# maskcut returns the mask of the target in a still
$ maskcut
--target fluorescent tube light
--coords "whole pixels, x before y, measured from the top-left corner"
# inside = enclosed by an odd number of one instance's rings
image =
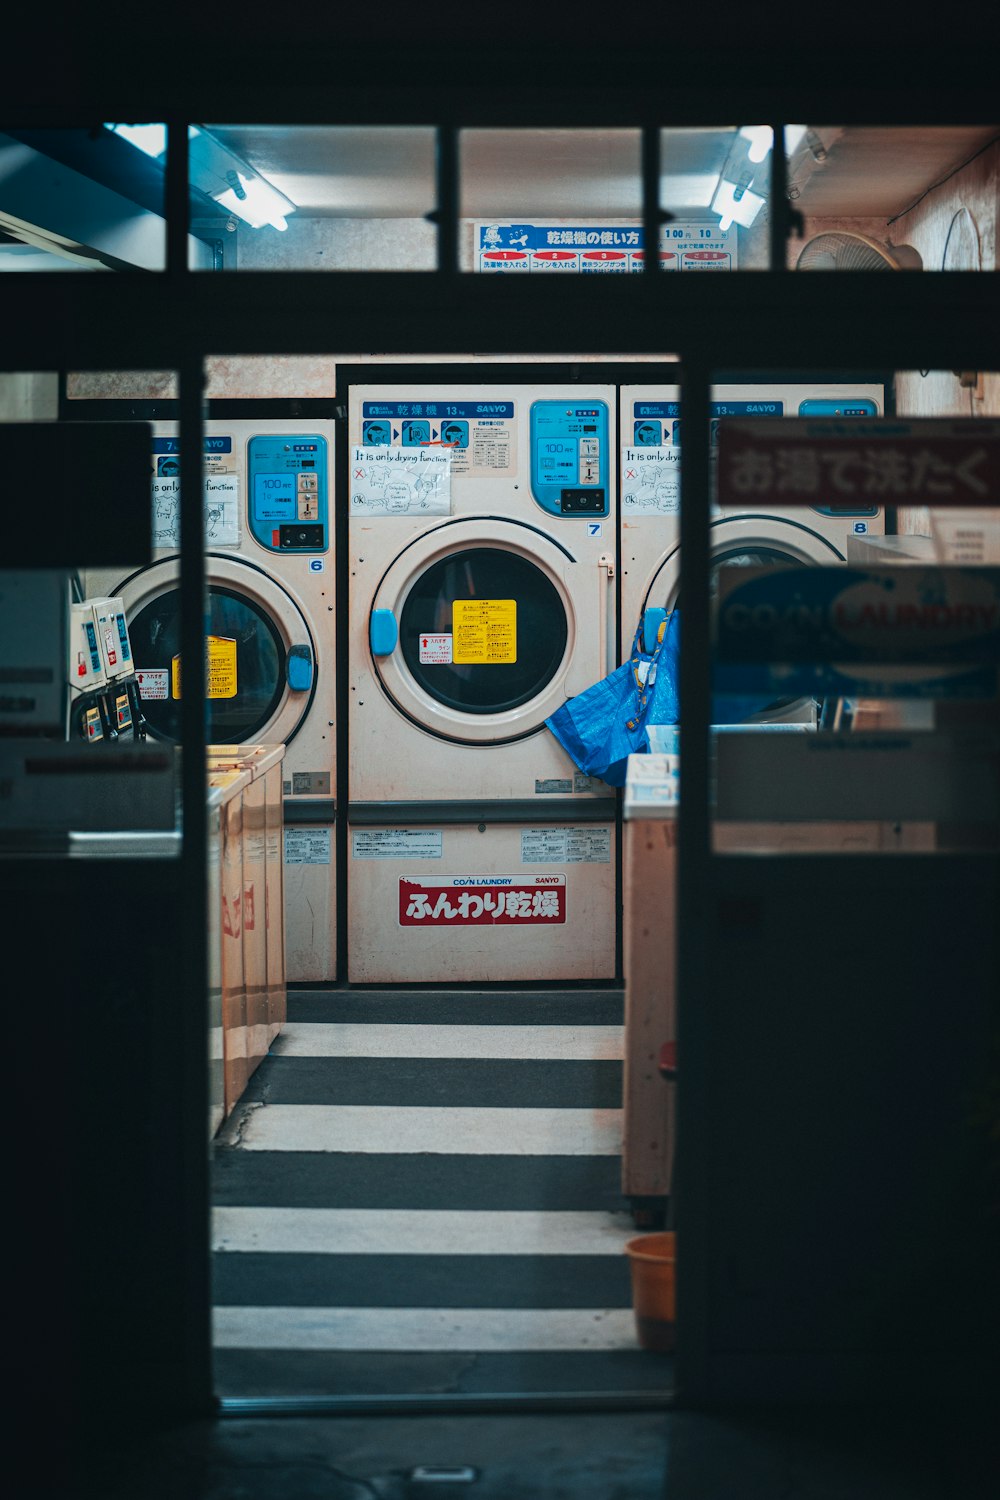
[[[773,140],[773,131],[771,126],[743,126],[738,134],[749,142],[748,153],[748,161],[756,164],[764,161],[772,148]]]
[[[725,179],[721,179],[710,209],[720,215],[720,230],[725,231],[735,222],[743,227],[751,227],[765,201],[764,197],[754,193],[745,188],[741,188]]]
[[[294,211],[295,205],[276,189],[259,177],[249,177],[235,169],[230,175],[237,180],[224,192],[214,195],[217,202],[255,228],[270,225],[282,232],[287,229],[286,214]]]
[[[226,147],[208,130],[202,127],[193,131],[189,145],[190,174],[192,185],[217,202],[223,208],[256,229],[268,224],[280,230],[287,229],[287,215],[295,211],[295,204],[259,174],[244,160]]]

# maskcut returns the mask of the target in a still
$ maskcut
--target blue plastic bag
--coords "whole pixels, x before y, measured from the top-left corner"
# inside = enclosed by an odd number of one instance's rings
[[[677,669],[679,646],[678,623],[675,612],[664,619],[654,651],[643,651],[643,623],[637,627],[629,659],[604,679],[571,698],[545,722],[579,769],[614,786],[624,786],[628,754],[648,752],[647,723],[674,723],[678,722]]]

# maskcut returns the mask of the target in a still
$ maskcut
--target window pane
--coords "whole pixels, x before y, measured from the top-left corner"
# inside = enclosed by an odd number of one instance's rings
[[[165,186],[165,127],[161,124],[122,126],[109,124],[94,128],[11,131],[0,135],[0,271],[163,270],[166,256]],[[200,243],[192,243],[192,263],[207,252]]]
[[[788,127],[786,138],[790,200],[803,216],[803,239],[789,242],[789,265],[801,270],[996,270],[996,179],[1000,155],[997,126],[925,127],[865,127],[835,126]]]
[[[568,635],[565,608],[555,587],[537,566],[513,553],[491,548],[465,549],[432,565],[412,586],[401,614],[400,633],[402,652],[408,668],[419,684],[439,702],[469,713],[500,713],[532,700],[551,681],[562,660]],[[512,626],[502,650],[503,660],[436,663],[428,670],[422,662],[421,636],[427,633],[458,633],[455,606],[467,601],[494,602],[499,615]]]
[[[424,127],[342,127],[233,124],[205,124],[193,128],[189,149],[192,192],[203,204],[204,218],[198,229],[213,238],[221,270],[430,270],[436,266],[436,232],[425,216],[435,207],[435,131]]]

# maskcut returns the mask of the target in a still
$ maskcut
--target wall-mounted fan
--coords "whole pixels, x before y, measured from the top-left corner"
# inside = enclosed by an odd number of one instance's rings
[[[976,221],[969,209],[963,206],[954,214],[948,230],[942,258],[942,270],[982,270],[981,245]]]
[[[818,233],[804,245],[796,261],[796,270],[922,270],[923,262],[919,253],[910,245],[891,245],[858,233],[838,231]]]

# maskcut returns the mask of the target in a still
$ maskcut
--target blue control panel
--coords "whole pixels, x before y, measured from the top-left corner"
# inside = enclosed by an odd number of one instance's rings
[[[249,440],[247,464],[247,510],[251,535],[264,547],[274,552],[315,553],[327,551],[329,534],[328,462],[326,438],[317,434],[256,435]]]
[[[875,417],[879,415],[876,403],[869,398],[848,398],[844,400],[815,398],[801,401],[798,408],[799,416]],[[878,506],[863,507],[814,506],[814,510],[819,514],[835,517],[874,517],[878,515]],[[865,534],[855,525],[854,530],[856,534]]]
[[[847,417],[856,416],[863,417],[867,416],[874,417],[878,416],[878,408],[875,402],[868,398],[851,398],[843,400],[827,399],[805,399],[799,403],[798,412],[799,416],[840,416]]]
[[[548,513],[565,517],[607,516],[610,512],[609,461],[609,417],[607,405],[603,401],[545,400],[533,402],[530,414],[531,484],[533,498]]]
[[[91,671],[95,674],[100,675],[102,668],[102,662],[97,640],[96,631],[92,621],[86,621],[84,627],[91,663]]]

